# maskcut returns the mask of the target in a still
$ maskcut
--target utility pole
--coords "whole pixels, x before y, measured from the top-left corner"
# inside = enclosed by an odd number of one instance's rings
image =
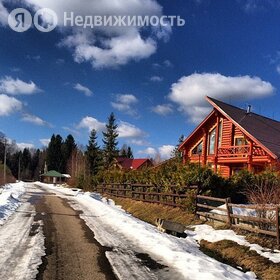
[[[18,166],[18,181],[20,181],[20,176],[21,162],[21,153],[19,153],[19,157]]]
[[[4,186],[6,183],[6,166],[7,152],[7,140],[5,137],[4,142]]]

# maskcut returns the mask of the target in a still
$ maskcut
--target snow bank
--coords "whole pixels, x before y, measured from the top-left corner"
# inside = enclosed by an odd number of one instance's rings
[[[8,184],[2,187],[0,187],[0,225],[3,225],[10,215],[12,215],[14,212],[21,204],[20,200],[20,196],[25,192],[24,183],[22,182],[12,184]]]
[[[244,216],[257,216],[255,209],[244,208],[232,207],[232,210],[233,214]],[[224,204],[220,206],[219,205],[218,209],[211,210],[210,212],[222,215],[226,215],[226,212],[218,210],[219,208],[222,209],[226,209],[226,205]]]
[[[169,277],[162,277],[159,279],[170,279],[170,272],[172,271],[174,279],[189,279],[196,280],[205,279],[209,280],[226,279],[236,280],[239,279],[256,279],[253,273],[246,273],[208,257],[199,250],[199,245],[193,236],[189,236],[185,239],[181,239],[159,232],[155,227],[136,218],[127,213],[122,209],[114,204],[113,200],[102,198],[99,194],[89,193],[77,192],[59,187],[55,187],[50,185],[40,184],[41,186],[47,187],[59,195],[66,194],[74,209],[83,211],[81,217],[93,231],[97,240],[101,245],[110,247],[114,250],[106,253],[107,256],[116,273],[120,279],[155,279],[150,277],[145,278],[145,274],[142,270],[142,277],[132,278],[128,278],[127,272],[134,269],[134,265],[133,258],[136,258],[134,252],[147,253],[153,259],[159,263],[168,267],[169,273]],[[131,268],[128,271],[127,267]]]
[[[259,254],[264,257],[268,258],[270,260],[275,263],[280,263],[280,251],[276,250],[275,249],[273,253],[271,249],[264,248],[257,244],[250,244],[247,240],[246,242],[245,236],[238,235],[232,230],[216,230],[212,227],[208,225],[196,225],[198,226],[193,226],[194,230],[195,231],[186,231],[188,235],[189,236],[200,242],[203,239],[210,242],[215,242],[223,240],[230,240],[235,242],[239,244],[240,245],[246,246],[250,248],[250,250],[254,250]]]

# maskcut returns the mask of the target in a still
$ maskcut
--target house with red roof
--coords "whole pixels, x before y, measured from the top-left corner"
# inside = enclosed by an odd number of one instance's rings
[[[138,159],[124,158],[120,157],[118,158],[117,159],[117,165],[120,169],[125,170],[138,170],[154,166],[151,160],[147,158]]]
[[[264,170],[267,166],[271,166],[279,163],[280,155],[280,122],[257,114],[251,111],[250,105],[247,110],[241,109],[210,97],[206,97],[207,101],[212,105],[213,109],[210,113],[184,141],[179,148],[183,155],[183,162],[193,162],[203,165],[210,166],[216,172],[227,178],[240,170],[246,169],[256,173]]]

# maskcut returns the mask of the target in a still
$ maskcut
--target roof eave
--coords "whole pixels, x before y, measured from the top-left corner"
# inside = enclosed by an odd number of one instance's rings
[[[259,144],[272,158],[277,159],[278,159],[278,156],[275,154],[269,149],[264,145],[257,139],[245,129],[237,122],[233,119],[223,110],[213,101],[212,100],[210,97],[206,96],[206,100],[216,109],[223,115],[232,121],[241,131],[255,142]]]
[[[215,112],[214,108],[203,121],[196,127],[193,131],[182,143],[178,148],[179,152],[183,147],[196,132],[210,119],[211,116],[212,118],[212,114],[213,116]]]

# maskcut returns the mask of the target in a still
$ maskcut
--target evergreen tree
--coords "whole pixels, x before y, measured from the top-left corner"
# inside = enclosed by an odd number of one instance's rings
[[[94,128],[91,132],[88,144],[86,147],[86,151],[85,153],[87,162],[89,169],[91,175],[96,175],[100,169],[102,162],[102,156],[100,148],[98,145],[97,141],[97,137],[96,133],[97,133],[95,129]]]
[[[126,144],[124,144],[120,150],[119,152],[119,156],[123,158],[127,158],[127,152],[128,148]]]
[[[175,148],[172,152],[172,157],[176,158],[176,159],[180,160],[182,159],[182,155],[180,151],[179,150],[180,145],[183,143],[184,139],[184,135],[181,135],[178,140],[178,143]]]
[[[126,145],[125,143],[120,150],[119,155],[120,157],[124,158],[128,158],[133,159],[133,153],[131,147]]]
[[[31,160],[30,168],[31,174],[31,178],[34,180],[39,180],[39,175],[40,171],[39,164],[40,151],[38,148],[33,154]]]
[[[106,126],[106,130],[103,134],[103,140],[104,146],[103,150],[104,156],[104,166],[105,168],[109,168],[112,164],[114,160],[114,159],[118,157],[118,152],[117,147],[118,143],[117,140],[118,135],[117,130],[118,126],[117,126],[115,117],[113,113],[111,113],[108,119],[108,122]]]
[[[22,153],[21,165],[22,173],[22,179],[31,179],[31,174],[30,170],[31,162],[31,153],[29,149],[25,148]]]
[[[133,152],[130,146],[128,146],[127,151],[127,158],[133,159],[134,158],[133,153]]]
[[[59,135],[52,135],[51,140],[48,146],[47,153],[47,162],[48,170],[55,170],[59,172],[63,172],[63,165],[62,146],[62,137]]]
[[[16,152],[10,156],[8,161],[7,164],[9,167],[11,171],[13,176],[18,179],[21,179],[18,177],[19,173],[19,164],[21,167],[20,175],[22,171],[22,164],[21,166],[22,156],[22,152],[20,151],[18,151]]]
[[[70,134],[69,134],[66,139],[62,145],[62,153],[63,159],[62,166],[61,168],[63,173],[66,173],[67,171],[67,166],[68,162],[71,158],[71,156],[73,152],[77,147],[74,137]]]

